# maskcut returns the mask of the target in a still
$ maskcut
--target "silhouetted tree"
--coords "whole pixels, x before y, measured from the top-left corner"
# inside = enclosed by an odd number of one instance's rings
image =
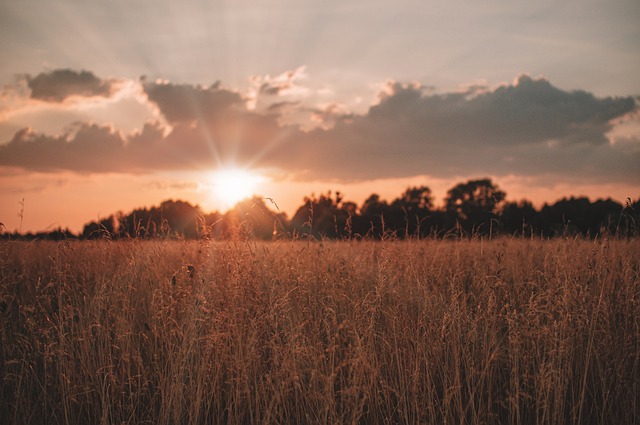
[[[25,239],[32,239],[47,240],[60,241],[72,239],[76,239],[77,237],[70,229],[66,228],[59,227],[55,229],[47,232],[38,232],[34,234],[28,233],[30,234],[25,235]]]
[[[457,224],[468,234],[489,234],[492,228],[492,224],[491,220],[495,218],[498,210],[505,198],[506,194],[502,191],[488,179],[482,179],[478,180],[472,180],[457,185],[448,191],[445,207],[452,227]]]
[[[140,209],[135,209],[128,214],[118,214],[118,233],[119,237],[130,237],[134,238],[141,237],[148,237],[152,235],[148,228],[153,227],[151,224],[151,216],[149,211],[145,208],[138,208]]]
[[[623,206],[619,203],[609,198],[604,200],[598,200],[592,203],[588,212],[589,220],[587,221],[588,225],[586,229],[587,235],[594,236],[615,235],[618,230],[617,227],[620,222],[620,219],[623,212]]]
[[[222,239],[225,235],[226,230],[225,230],[223,221],[225,217],[220,213],[216,211],[210,213],[202,215],[200,218],[200,237],[207,239]]]
[[[174,235],[182,237],[186,239],[196,239],[199,235],[199,219],[201,212],[198,206],[194,206],[187,202],[178,200],[178,201],[169,200],[162,203],[159,208],[159,219],[160,223],[165,220]],[[158,212],[152,210],[152,215],[158,224]]]
[[[110,216],[97,222],[93,221],[84,225],[81,235],[82,239],[90,239],[111,238],[117,235],[116,229],[117,221],[114,215],[110,215]]]
[[[430,223],[424,223],[430,216],[433,205],[433,200],[430,188],[426,186],[409,187],[397,198],[392,202],[390,207],[386,225],[395,232],[397,236],[401,237],[418,236],[424,236],[430,232]]]
[[[624,207],[616,224],[615,235],[623,237],[640,236],[640,197],[634,202],[628,197],[625,202]]]
[[[345,217],[344,236],[349,239],[354,236],[358,236],[357,232],[354,231],[354,226],[357,225],[357,221],[360,217],[358,210],[357,204],[349,201],[350,202],[342,202],[339,208],[340,208],[342,215],[341,213],[340,217]]]
[[[620,220],[623,209],[622,205],[610,199],[597,201],[593,204],[585,197],[574,198],[575,197],[561,199],[552,205],[545,204],[540,212],[541,229],[543,234],[547,236],[568,236],[579,235],[592,237],[604,234],[615,234],[617,225]]]
[[[375,238],[382,238],[388,229],[385,222],[389,213],[389,206],[386,201],[380,199],[379,194],[372,194],[364,201],[360,209],[361,217],[358,221],[358,225],[356,229],[358,234]]]
[[[342,196],[339,192],[335,192],[335,198],[330,190],[326,195],[322,194],[318,197],[313,196],[304,198],[304,205],[298,208],[291,220],[291,226],[295,235],[309,235],[315,237],[326,237],[330,238],[345,237],[348,232],[347,226],[350,221],[349,216],[349,210],[341,208]]]
[[[187,202],[178,200],[179,201],[168,200],[161,203],[159,207],[146,208],[133,210],[130,214],[120,216],[118,220],[118,228],[121,236],[132,237],[178,237],[188,239],[194,239],[199,237],[199,231],[202,214],[198,206],[194,206]]]
[[[505,233],[516,236],[529,237],[535,234],[535,230],[538,226],[538,213],[530,201],[524,200],[518,202],[508,202],[503,205],[500,214],[500,218],[501,230]]]
[[[87,223],[81,234],[82,238],[123,237],[235,238],[234,237],[269,239],[296,236],[310,236],[318,238],[341,238],[366,237],[379,239],[393,235],[400,238],[431,235],[442,237],[453,234],[452,229],[467,235],[487,234],[499,231],[512,235],[547,237],[573,235],[592,237],[607,235],[623,237],[640,235],[640,199],[634,202],[629,197],[624,206],[610,199],[591,202],[586,198],[564,198],[537,211],[529,201],[505,202],[505,194],[488,178],[461,183],[449,190],[443,210],[434,208],[431,192],[427,186],[409,187],[389,204],[377,194],[370,195],[359,208],[355,203],[344,201],[340,192],[304,197],[304,205],[300,206],[290,222],[284,214],[270,210],[263,198],[257,197],[244,201],[223,215],[217,212],[203,214],[199,207],[183,201],[167,200],[156,207],[135,209],[128,214],[118,213],[100,221]],[[69,230],[57,229],[51,232],[21,235],[16,232],[0,234],[1,239],[67,239],[75,237]]]
[[[247,238],[255,238],[265,240],[273,239],[285,235],[286,215],[282,213],[278,214],[268,208],[263,198],[256,196],[239,203],[231,210],[224,215],[221,223],[225,231],[225,236],[232,238],[238,237]]]

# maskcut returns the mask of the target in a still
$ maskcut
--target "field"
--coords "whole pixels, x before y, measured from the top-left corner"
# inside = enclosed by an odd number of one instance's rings
[[[501,239],[467,241],[228,242],[142,241],[3,242],[0,246],[0,417],[3,424],[176,424],[256,423],[304,424],[326,423],[473,424],[640,424],[640,240],[535,240]]]

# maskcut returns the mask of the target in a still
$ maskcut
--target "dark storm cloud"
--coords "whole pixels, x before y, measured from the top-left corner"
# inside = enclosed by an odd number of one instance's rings
[[[60,69],[45,73],[41,73],[34,77],[28,75],[24,77],[31,91],[31,98],[51,102],[61,102],[72,96],[80,96],[89,97],[96,96],[109,97],[112,92],[114,82],[106,80],[101,80],[92,73],[87,71],[76,71],[68,69]]]
[[[494,88],[474,87],[461,92],[439,94],[418,85],[390,83],[379,96],[379,102],[362,115],[343,113],[336,104],[316,110],[303,104],[287,103],[259,112],[246,110],[246,98],[217,84],[207,87],[142,82],[145,92],[171,125],[170,133],[159,123],[149,123],[139,132],[124,136],[110,127],[84,124],[61,136],[48,136],[22,129],[8,144],[0,146],[0,164],[34,170],[73,170],[81,172],[141,172],[152,170],[211,168],[228,160],[256,166],[277,167],[293,172],[301,179],[337,179],[345,181],[423,175],[446,177],[466,175],[550,175],[583,179],[589,182],[639,182],[640,147],[636,135],[614,145],[607,139],[615,121],[636,111],[634,98],[598,98],[584,91],[564,91],[553,86],[546,80],[521,76],[515,83]],[[311,113],[322,124],[330,123],[307,132],[297,126],[279,124],[283,106]]]

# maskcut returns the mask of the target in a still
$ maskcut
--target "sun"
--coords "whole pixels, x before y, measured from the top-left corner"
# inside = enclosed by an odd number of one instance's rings
[[[212,185],[213,186],[212,195],[224,208],[231,208],[241,201],[254,195],[257,188],[262,179],[259,175],[248,170],[239,168],[226,168],[213,172]]]

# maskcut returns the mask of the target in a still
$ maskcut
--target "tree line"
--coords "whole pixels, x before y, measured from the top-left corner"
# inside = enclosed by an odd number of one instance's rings
[[[584,197],[565,198],[537,209],[528,201],[511,202],[506,200],[506,193],[489,179],[479,179],[457,184],[448,191],[443,207],[436,208],[430,187],[424,186],[411,187],[389,202],[372,193],[361,205],[345,200],[340,192],[330,192],[305,197],[302,204],[290,219],[277,209],[277,204],[269,198],[254,197],[241,202],[224,214],[218,212],[204,213],[199,206],[183,201],[168,200],[155,207],[136,209],[128,213],[117,213],[100,220],[87,223],[80,234],[75,234],[67,229],[33,234],[2,234],[3,239],[80,239],[167,238],[192,239],[228,239],[240,237],[265,240],[282,239],[324,239],[445,238],[493,237],[500,235],[546,238],[564,236],[596,237],[600,236],[637,237],[640,233],[640,198],[633,202],[629,197],[624,205],[610,199],[591,201]]]

